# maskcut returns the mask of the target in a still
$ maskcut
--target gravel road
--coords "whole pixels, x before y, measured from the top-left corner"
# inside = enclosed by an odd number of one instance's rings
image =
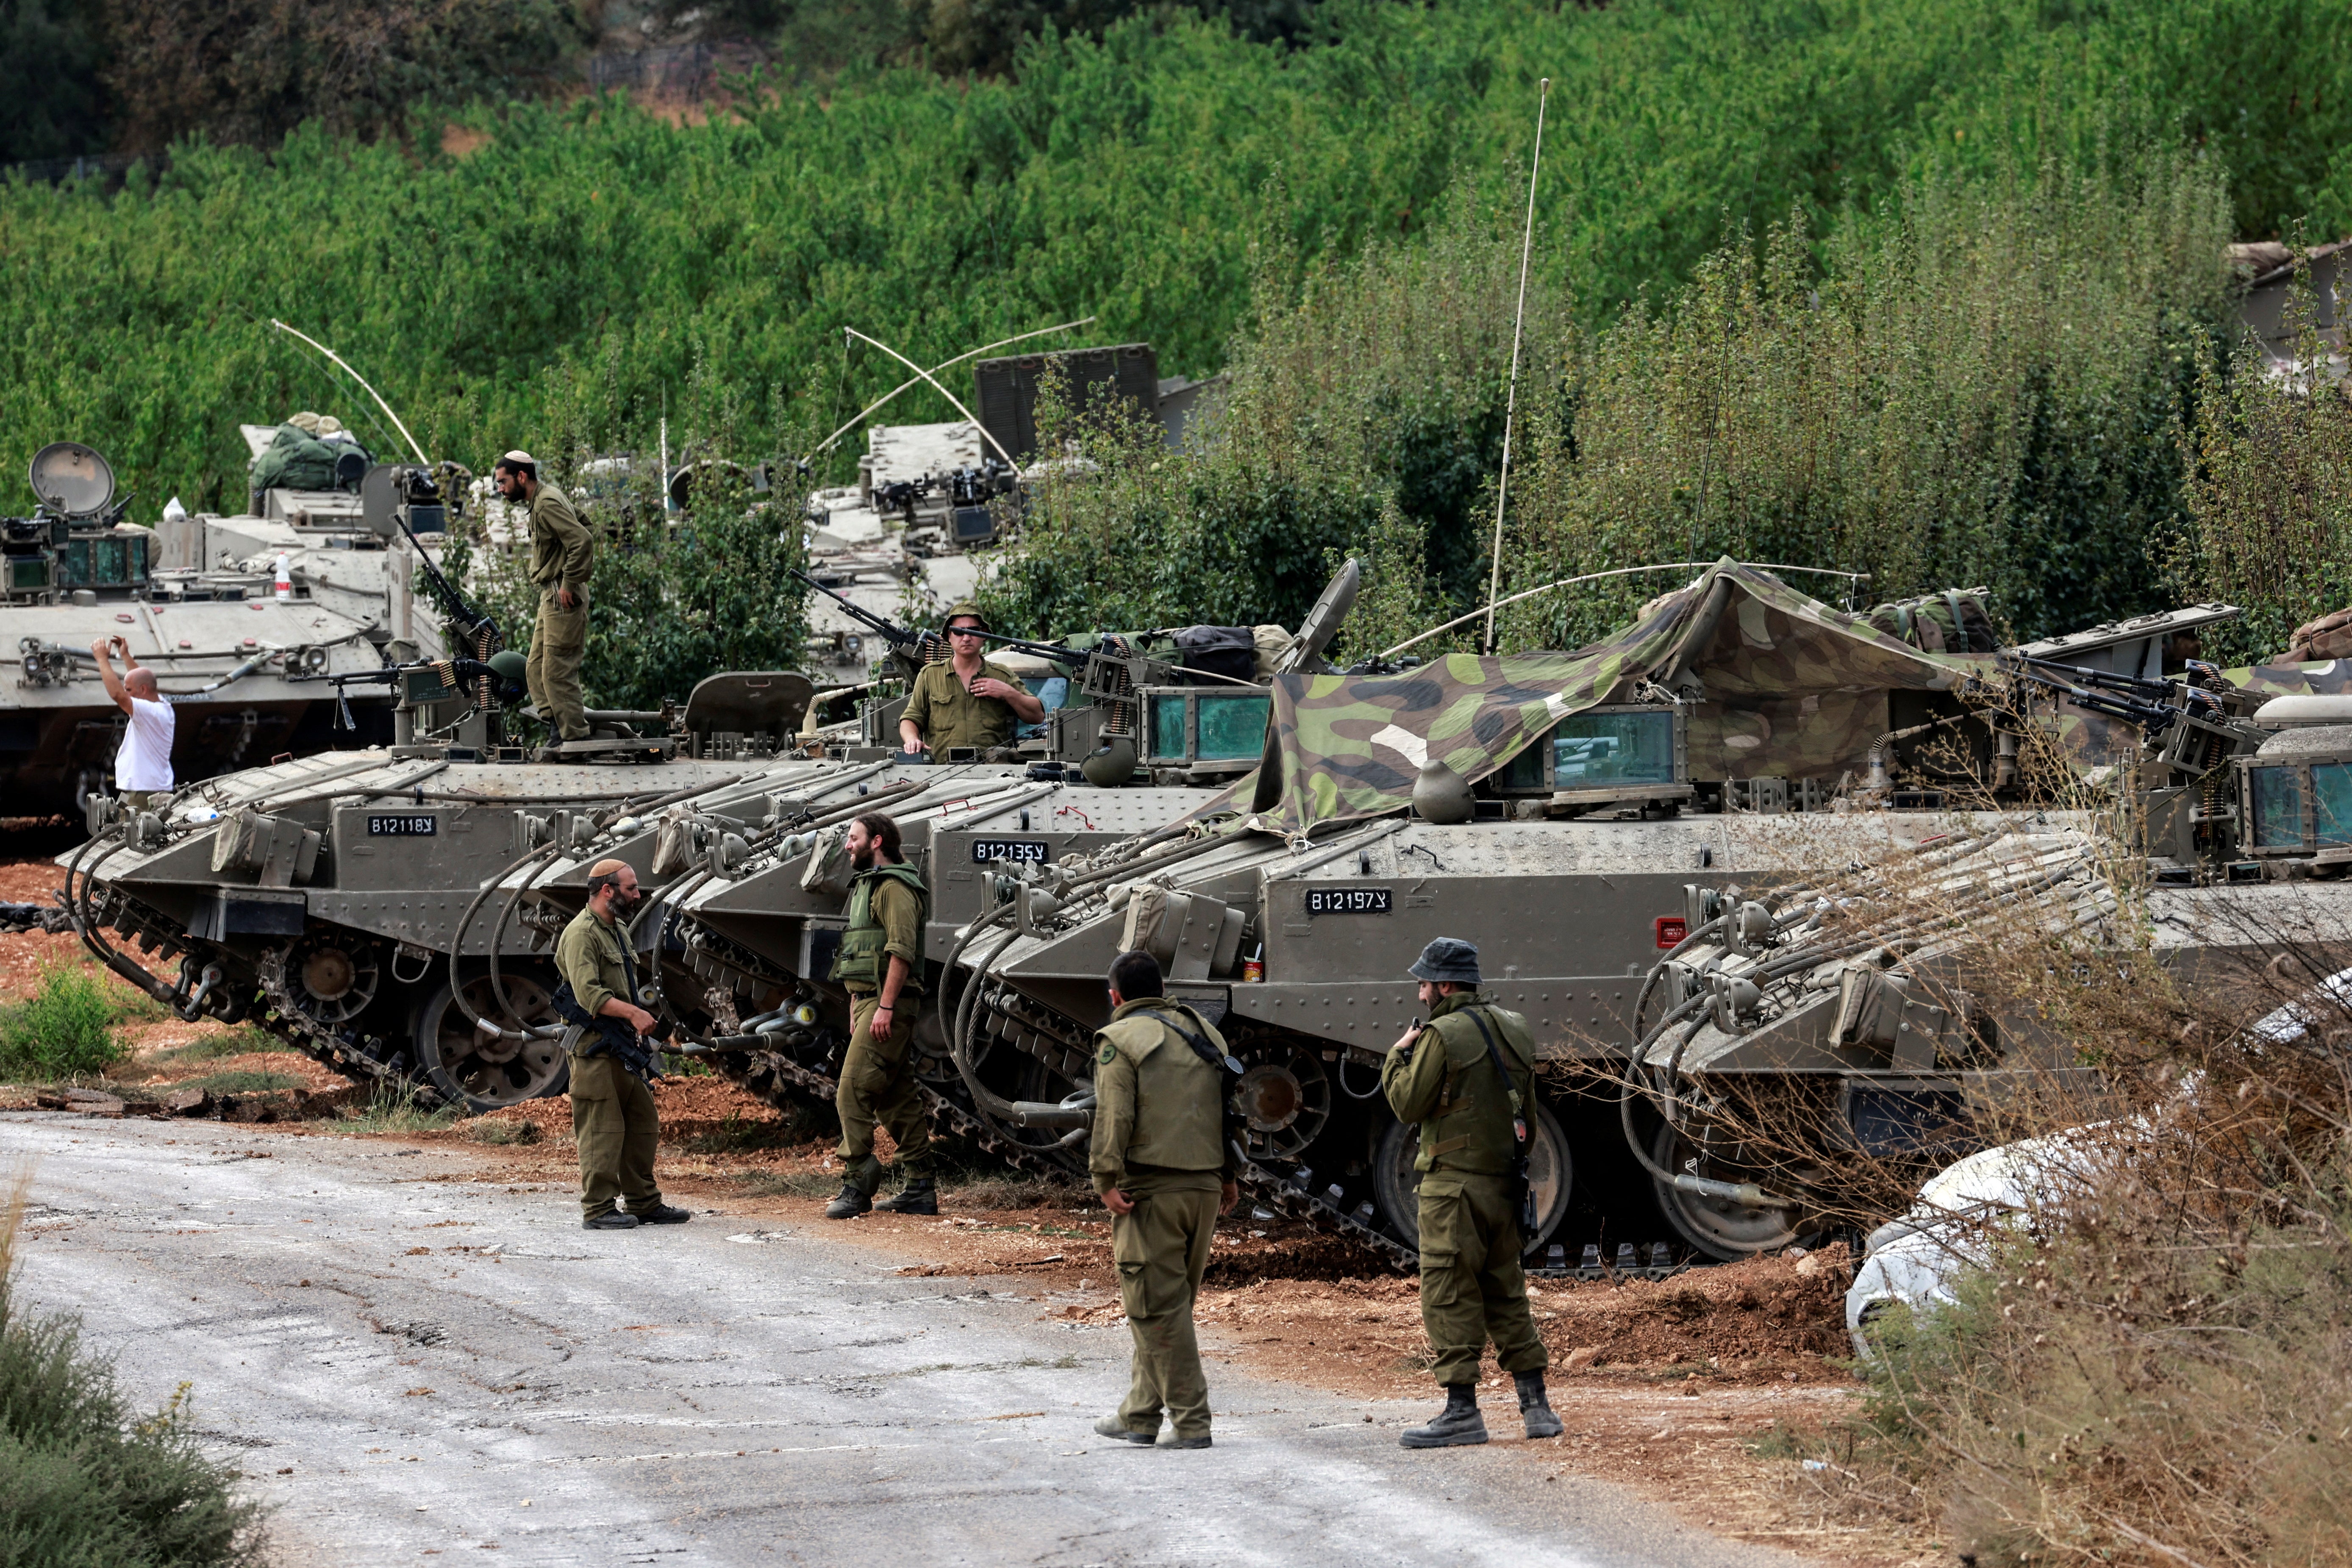
[[[1124,1388],[1127,1333],[1049,1321],[996,1279],[898,1278],[889,1257],[824,1235],[705,1211],[685,1227],[584,1233],[569,1194],[483,1184],[476,1155],[371,1139],[266,1135],[222,1124],[14,1115],[0,1120],[0,1161],[34,1173],[20,1286],[26,1305],[78,1310],[140,1402],[155,1405],[190,1380],[196,1426],[275,1505],[278,1559],[287,1564],[401,1563],[495,1547],[502,1563],[1213,1564],[1795,1564],[1789,1554],[1717,1539],[1612,1486],[1563,1473],[1519,1442],[1408,1455],[1394,1437],[1435,1405],[1350,1403],[1211,1364],[1216,1447],[1171,1455],[1095,1439],[1088,1427]]]

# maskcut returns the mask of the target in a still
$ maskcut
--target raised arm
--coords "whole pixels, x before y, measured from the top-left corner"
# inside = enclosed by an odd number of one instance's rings
[[[91,643],[91,653],[109,697],[126,715],[133,712],[132,699],[122,679],[112,666],[109,649],[114,647],[121,647],[128,668],[139,668],[123,637],[99,638]]]

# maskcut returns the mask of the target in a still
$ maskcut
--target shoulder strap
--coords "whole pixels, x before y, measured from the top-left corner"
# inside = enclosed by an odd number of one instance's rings
[[[1524,1153],[1528,1142],[1528,1132],[1521,1094],[1513,1080],[1494,1036],[1483,1016],[1481,1007],[1472,1006],[1461,1010],[1475,1024],[1486,1044],[1489,1056],[1501,1078],[1512,1109],[1516,1149]]]
[[[1221,1053],[1203,1037],[1187,1028],[1167,1014],[1155,1009],[1147,1008],[1140,1010],[1164,1025],[1180,1037],[1201,1060],[1213,1068],[1238,1069],[1237,1066]]]

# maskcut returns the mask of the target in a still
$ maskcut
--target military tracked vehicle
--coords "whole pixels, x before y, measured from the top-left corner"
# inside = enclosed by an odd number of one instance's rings
[[[501,742],[500,706],[520,700],[520,656],[505,652],[489,663],[440,660],[322,679],[392,686],[399,743],[284,762],[183,787],[165,810],[117,821],[94,812],[91,842],[62,858],[75,923],[95,956],[184,1016],[253,1021],[353,1079],[404,1089],[422,1101],[484,1109],[563,1089],[564,1059],[540,1026],[550,1017],[549,932],[524,912],[488,900],[505,872],[546,852],[594,856],[633,837],[639,817],[775,770],[788,775],[838,766],[779,757],[809,700],[810,683],[795,674],[736,674],[706,679],[677,713],[591,711],[592,739],[562,747],[563,761]]]
[[[152,530],[123,521],[129,498],[117,500],[111,466],[92,447],[58,442],[34,456],[28,476],[37,503],[31,515],[0,520],[0,569],[6,573],[0,632],[19,659],[14,689],[0,699],[0,780],[9,787],[12,815],[77,813],[93,794],[107,794],[125,717],[105,692],[89,650],[96,639],[121,636],[177,711],[174,770],[184,781],[334,742],[339,710],[306,679],[441,652],[436,619],[414,606],[411,583],[424,553],[394,512],[437,529],[440,498],[430,475],[371,468],[356,447],[347,454],[353,489],[312,493],[270,488],[258,498],[268,515],[238,518],[168,514]],[[388,739],[390,705],[364,695],[348,710],[359,741]]]
[[[1959,835],[1990,835],[2005,804],[2087,837],[2093,817],[2063,812],[2086,780],[2131,825],[2129,844],[2167,889],[2252,876],[2220,781],[2265,742],[2249,710],[2266,688],[2309,690],[2337,679],[2333,668],[2162,674],[2181,629],[2231,612],[2211,605],[2106,628],[2059,651],[2100,658],[2069,666],[2033,651],[1939,653],[1798,594],[1766,573],[1725,562],[1606,643],[1572,654],[1450,661],[1436,669],[1276,684],[1265,765],[1198,817],[1198,837],[1120,846],[1082,867],[1040,866],[954,954],[964,979],[948,1039],[970,1061],[1022,1050],[1058,1069],[1031,1099],[1083,1094],[1085,1063],[1067,1049],[1104,1020],[1100,977],[1117,951],[1143,946],[1160,954],[1175,992],[1218,1018],[1249,1072],[1241,1090],[1255,1160],[1324,1221],[1411,1245],[1413,1137],[1388,1116],[1376,1087],[1380,1063],[1419,1011],[1404,966],[1432,935],[1465,936],[1481,947],[1490,995],[1529,1016],[1548,1089],[1533,1166],[1542,1223],[1530,1243],[1556,1264],[1738,1258],[1790,1240],[1804,1217],[1660,1112],[1669,1090],[1624,1097],[1625,1067],[1654,1019],[1642,1011],[1653,965],[1700,931],[1719,931],[1722,889],[1807,884]],[[1890,1148],[1948,1117],[1953,1093],[1906,1063],[1872,1077],[1849,1065],[1831,1099],[1849,1142]],[[980,1111],[1010,1126],[1023,1112],[973,1085]]]

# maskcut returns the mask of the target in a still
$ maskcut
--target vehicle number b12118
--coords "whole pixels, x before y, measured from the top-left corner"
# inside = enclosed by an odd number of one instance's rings
[[[971,847],[973,863],[1019,862],[1042,864],[1046,860],[1048,845],[1044,841],[999,838],[974,839]]]
[[[1306,893],[1305,912],[1309,915],[1327,914],[1387,914],[1392,911],[1392,889],[1384,888],[1360,888],[1308,889]]]
[[[432,815],[372,815],[367,818],[367,835],[371,837],[429,837],[437,835],[437,818]]]

